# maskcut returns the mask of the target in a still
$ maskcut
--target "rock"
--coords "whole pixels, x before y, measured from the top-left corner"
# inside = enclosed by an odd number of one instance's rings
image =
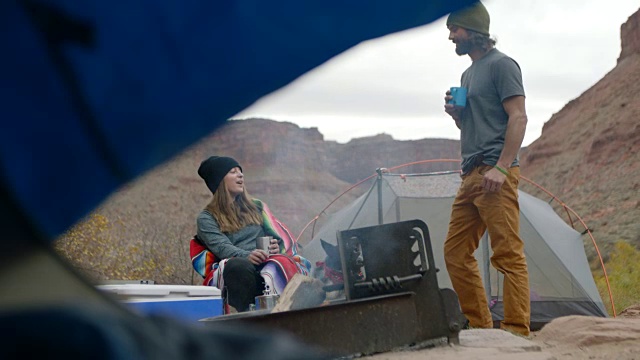
[[[640,318],[640,304],[636,304],[629,307],[628,307],[619,313],[618,316],[624,318]]]
[[[579,316],[568,316],[555,319],[543,327],[535,341],[541,342],[550,347],[575,346],[582,348],[616,344],[620,346],[625,346],[628,344],[640,344],[640,319],[606,318]]]
[[[618,62],[631,55],[634,54],[640,53],[640,11],[638,11],[629,17],[629,18],[621,27],[621,53]]]

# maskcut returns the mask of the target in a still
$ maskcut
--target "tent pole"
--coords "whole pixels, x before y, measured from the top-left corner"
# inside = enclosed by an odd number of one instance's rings
[[[491,293],[490,270],[490,258],[488,238],[488,233],[486,230],[481,240],[482,248],[482,256],[483,260],[482,264],[483,268],[484,280],[484,284],[487,300],[490,304],[491,300]]]
[[[383,169],[382,168],[378,168],[377,167],[376,172],[378,175],[376,180],[377,184],[378,202],[378,224],[381,225],[383,224],[382,203],[382,190],[381,186],[382,182],[382,173]]]
[[[359,215],[369,197],[372,192],[374,187],[375,187],[375,184],[372,184],[367,193],[366,196],[362,202],[356,213],[353,217],[347,229],[348,230],[352,229],[352,227]]]

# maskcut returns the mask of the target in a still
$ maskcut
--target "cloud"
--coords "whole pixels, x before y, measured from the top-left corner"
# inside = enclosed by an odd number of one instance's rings
[[[460,57],[455,54],[443,18],[431,24],[365,42],[334,58],[280,90],[265,97],[235,117],[259,116],[294,122],[301,126],[317,126],[327,139],[345,139],[348,135],[363,136],[386,132],[397,138],[414,135],[433,134],[448,138],[459,138],[458,128],[440,125],[449,121],[442,109],[444,92],[451,86],[459,84],[460,74],[471,64],[468,57]],[[498,39],[498,49],[513,57],[521,65],[527,100],[527,111],[530,120],[524,144],[528,144],[538,137],[544,123],[568,102],[577,97],[592,86],[614,67],[620,52],[620,25],[639,8],[627,0],[612,0],[604,2],[593,0],[580,1],[576,0],[484,0],[492,18],[491,31]],[[418,122],[425,125],[425,130],[411,130]]]

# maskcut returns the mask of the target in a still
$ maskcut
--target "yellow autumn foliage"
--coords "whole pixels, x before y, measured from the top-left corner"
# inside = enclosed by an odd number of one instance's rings
[[[627,242],[620,241],[615,244],[614,249],[605,265],[616,311],[619,312],[631,305],[640,303],[640,251]],[[606,307],[609,311],[610,315],[613,315],[611,311],[611,303],[607,283],[603,272],[601,270],[595,277],[597,286]]]
[[[98,283],[105,280],[152,280],[157,283],[174,284],[189,284],[194,282],[193,273],[189,262],[187,237],[173,230],[168,224],[166,228],[150,228],[132,221],[127,221],[117,218],[112,221],[98,211],[90,214],[57,239],[54,245],[55,250],[65,258],[79,271]],[[167,241],[167,239],[177,239],[177,241]]]

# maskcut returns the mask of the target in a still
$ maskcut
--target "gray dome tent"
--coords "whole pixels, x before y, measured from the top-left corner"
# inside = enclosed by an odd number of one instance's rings
[[[520,233],[525,243],[525,251],[530,274],[531,304],[531,329],[537,329],[557,317],[569,315],[584,315],[606,317],[607,313],[597,289],[589,267],[580,233],[569,226],[559,217],[548,203],[520,190],[519,195],[521,220]],[[428,226],[437,267],[439,268],[438,283],[441,288],[451,288],[451,283],[444,263],[443,246],[447,231],[451,207],[461,179],[457,171],[424,174],[380,174],[367,193],[330,216],[304,250],[304,255],[313,263],[324,260],[325,254],[320,243],[320,239],[336,245],[336,231],[414,219],[423,220]],[[475,254],[484,280],[486,292],[492,306],[492,314],[495,322],[503,319],[502,296],[502,275],[490,265],[491,251],[487,234]]]

